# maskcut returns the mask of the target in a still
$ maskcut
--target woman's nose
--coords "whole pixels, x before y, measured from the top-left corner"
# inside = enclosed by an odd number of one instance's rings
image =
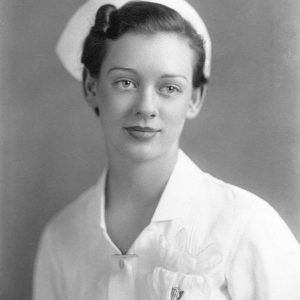
[[[152,88],[149,88],[145,89],[141,89],[140,93],[138,93],[135,106],[134,109],[134,114],[138,116],[149,118],[153,118],[157,116],[158,114],[157,100],[157,96],[155,92]]]

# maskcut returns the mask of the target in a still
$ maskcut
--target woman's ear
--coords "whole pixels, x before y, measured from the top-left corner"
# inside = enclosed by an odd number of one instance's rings
[[[194,88],[192,92],[192,95],[186,115],[187,119],[192,119],[196,117],[199,113],[202,107],[207,90],[207,86],[206,84],[196,88]]]
[[[98,106],[96,97],[97,89],[97,79],[90,75],[89,71],[86,69],[84,69],[83,74],[83,90],[84,96],[87,102],[92,108],[94,110],[98,108]]]

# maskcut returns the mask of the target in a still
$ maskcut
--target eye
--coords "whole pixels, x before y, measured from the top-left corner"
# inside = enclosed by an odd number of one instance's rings
[[[120,89],[128,90],[136,88],[136,84],[132,81],[128,79],[122,79],[120,80],[119,80],[115,82],[114,83],[115,86]]]
[[[178,86],[174,85],[167,85],[165,86],[161,88],[160,87],[160,92],[163,94],[170,96],[180,93],[181,93],[181,89]]]

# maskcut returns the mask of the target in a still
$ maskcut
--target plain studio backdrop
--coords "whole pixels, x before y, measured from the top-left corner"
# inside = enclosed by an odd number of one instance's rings
[[[0,70],[1,74],[0,107],[0,268],[0,300],[30,299],[33,263],[39,237],[44,226],[53,214],[72,201],[84,190],[95,183],[105,162],[103,138],[98,121],[83,99],[81,85],[69,76],[60,64],[54,53],[56,41],[69,17],[85,1],[79,0],[2,0],[0,4]],[[200,116],[186,126],[182,141],[182,147],[202,169],[224,180],[256,193],[267,201],[279,212],[300,241],[300,87],[300,0],[279,1],[267,0],[230,0],[226,1],[210,0],[190,1],[198,10],[207,24],[213,42],[212,76],[206,101]]]

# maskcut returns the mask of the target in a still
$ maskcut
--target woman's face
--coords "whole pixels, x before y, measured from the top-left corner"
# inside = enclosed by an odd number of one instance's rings
[[[88,91],[87,100],[93,108],[97,106],[100,111],[100,117],[109,155],[118,154],[124,155],[135,161],[142,161],[156,158],[160,156],[177,150],[181,133],[186,119],[195,117],[200,110],[202,98],[199,89],[194,89],[192,85],[194,58],[194,52],[189,46],[187,40],[173,33],[161,33],[151,34],[127,33],[117,40],[109,42],[107,55],[102,64],[99,77],[96,81],[89,76],[85,85]]]

